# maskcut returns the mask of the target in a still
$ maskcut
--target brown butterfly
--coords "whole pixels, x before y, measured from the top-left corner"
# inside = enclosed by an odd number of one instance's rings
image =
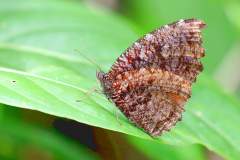
[[[185,103],[191,97],[191,89],[192,83],[196,81],[196,76],[204,69],[199,59],[204,56],[204,49],[202,46],[201,29],[205,27],[205,22],[195,19],[187,19],[185,20],[180,20],[171,24],[166,25],[147,34],[138,40],[121,55],[112,66],[109,72],[105,73],[101,71],[97,73],[97,77],[101,83],[104,92],[108,99],[115,103],[115,104],[127,117],[139,127],[144,129],[149,134],[152,136],[158,136],[164,131],[170,130],[181,118]]]

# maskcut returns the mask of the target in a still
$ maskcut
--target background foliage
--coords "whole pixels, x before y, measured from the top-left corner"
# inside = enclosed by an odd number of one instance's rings
[[[240,120],[240,109],[239,94],[240,75],[235,68],[240,66],[238,41],[240,27],[239,23],[240,5],[238,1],[226,1],[203,0],[195,1],[185,0],[181,1],[149,0],[118,1],[117,9],[113,10],[89,1],[43,0],[10,0],[6,1],[0,0],[0,100],[2,104],[0,114],[0,121],[1,125],[0,136],[4,143],[0,144],[0,156],[11,159],[42,156],[46,159],[77,159],[80,157],[86,159],[98,159],[97,153],[91,152],[82,145],[73,142],[68,138],[61,135],[51,127],[52,122],[44,122],[43,126],[30,120],[26,120],[22,114],[27,110],[17,110],[12,107],[19,107],[43,112],[48,114],[73,120],[82,123],[124,133],[130,136],[125,136],[126,141],[147,158],[153,159],[207,159],[206,148],[227,159],[238,159],[240,155],[240,129],[237,124]],[[178,19],[192,17],[202,19],[209,25],[204,31],[204,43],[207,53],[203,60],[205,68],[204,72],[193,87],[193,96],[186,106],[186,111],[181,122],[170,132],[156,139],[150,137],[141,130],[132,125],[102,94],[90,91],[94,88],[99,88],[95,75],[97,69],[96,65],[85,58],[86,56],[96,62],[106,72],[118,55],[139,37],[155,28]],[[26,150],[20,150],[19,146],[27,143]],[[119,115],[117,120],[115,112]],[[47,137],[47,141],[43,137]]]

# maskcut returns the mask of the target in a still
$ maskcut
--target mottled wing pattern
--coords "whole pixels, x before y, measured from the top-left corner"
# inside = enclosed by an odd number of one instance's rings
[[[202,46],[201,30],[205,25],[202,21],[194,19],[185,19],[162,27],[146,35],[138,40],[121,55],[116,61],[108,73],[98,72],[97,76],[100,81],[103,88],[104,92],[109,99],[114,102],[127,117],[139,127],[142,128],[152,136],[158,136],[164,131],[168,130],[180,120],[186,101],[191,95],[191,85],[196,80],[196,76],[201,72],[203,68],[199,59],[204,56],[204,50]]]

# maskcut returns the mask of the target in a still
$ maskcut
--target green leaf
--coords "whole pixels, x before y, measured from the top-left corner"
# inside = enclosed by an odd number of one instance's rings
[[[112,13],[94,8],[88,8],[83,6],[79,3],[70,2],[63,0],[56,1],[54,0],[37,0],[37,2],[33,0],[20,1],[18,0],[10,0],[8,1],[0,0],[0,42],[23,45],[26,46],[34,46],[34,49],[40,48],[53,51],[60,51],[62,54],[58,57],[67,58],[62,55],[64,54],[71,55],[73,59],[77,56],[79,57],[83,54],[90,58],[97,56],[102,63],[109,66],[109,60],[112,60],[132,42],[139,36],[135,32],[137,29],[131,23]],[[76,49],[82,53],[76,53]]]
[[[27,123],[22,120],[10,117],[11,115],[5,113],[4,108],[9,106],[0,105],[0,111],[3,115],[0,118],[0,122],[1,126],[0,131],[0,141],[1,139],[0,148],[0,159],[18,159],[22,158],[25,159],[30,156],[33,155],[47,159],[51,159],[64,160],[68,159],[71,160],[77,160],[81,159],[88,160],[94,160],[99,159],[94,153],[82,146],[78,144],[78,145],[70,140],[61,136],[53,130],[39,127]]]
[[[221,90],[216,84],[216,82],[209,80],[209,78],[205,76],[200,76],[198,83],[194,86],[193,91],[193,95],[188,104],[186,108],[186,112],[184,114],[183,122],[175,128],[171,134],[165,134],[162,138],[167,141],[172,142],[175,140],[176,143],[188,142],[192,143],[193,142],[205,145],[210,149],[215,151],[224,157],[231,159],[237,159],[240,154],[240,146],[239,148],[240,140],[239,138],[240,128],[236,126],[236,122],[240,120],[239,116],[240,114],[240,103],[235,98],[228,95]]]
[[[84,59],[81,55],[74,53],[74,49],[78,49],[90,58],[93,59],[106,70],[118,55],[139,36],[136,29],[127,21],[109,12],[85,7],[78,3],[63,1],[44,0],[39,2],[28,0],[19,3],[19,1],[10,0],[8,1],[1,1],[0,10],[0,20],[2,23],[0,30],[0,103],[18,107],[36,110],[50,114],[75,120],[79,122],[112,130],[147,139],[153,139],[129,122],[125,116],[118,111],[116,107],[105,98],[103,94],[91,90],[96,88],[98,84],[95,77],[96,67]],[[236,123],[240,121],[240,103],[232,96],[226,94],[206,75],[203,74],[194,86],[192,97],[186,106],[186,111],[183,116],[183,120],[170,132],[160,137],[161,141],[174,145],[183,145],[195,143],[201,144],[229,159],[237,159],[240,155],[240,129]]]
[[[192,18],[198,18],[206,21],[207,27],[204,32],[204,43],[206,50],[206,56],[203,60],[205,67],[205,73],[211,74],[215,72],[217,68],[221,63],[225,56],[229,51],[234,43],[237,39],[236,32],[234,29],[224,11],[224,7],[221,2],[217,1],[209,0],[194,0],[196,1],[188,0],[175,1],[163,0],[135,0],[127,1],[129,0],[124,0],[123,7],[123,13],[127,14],[129,17],[145,29],[145,32],[149,32],[153,29],[162,25],[170,23],[179,19]]]
[[[240,23],[239,16],[240,18],[240,13],[239,8],[240,10],[240,5],[239,1],[235,1],[236,0],[232,1],[228,1],[224,2],[226,3],[225,7],[225,11],[229,19],[234,25],[237,28],[238,32],[238,36],[240,32]]]
[[[154,141],[150,141],[134,137],[130,136],[126,136],[128,141],[140,151],[146,155],[152,160],[163,160],[161,159],[168,160],[186,160],[190,159],[199,160],[205,160],[208,158],[204,155],[205,151],[202,146],[198,145],[180,146],[182,147],[176,146],[172,146],[158,142]]]

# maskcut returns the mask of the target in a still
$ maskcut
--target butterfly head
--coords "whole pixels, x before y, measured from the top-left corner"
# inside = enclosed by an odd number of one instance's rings
[[[111,82],[108,78],[107,74],[102,71],[98,71],[96,74],[97,79],[100,81],[101,86],[103,90],[103,92],[109,99],[110,97],[111,83]]]

